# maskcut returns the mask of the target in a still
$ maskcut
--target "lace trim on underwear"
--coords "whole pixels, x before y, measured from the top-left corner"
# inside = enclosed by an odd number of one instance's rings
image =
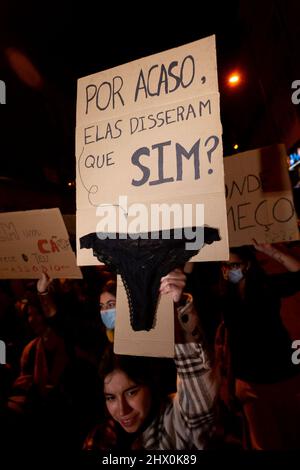
[[[155,326],[155,317],[159,293],[160,279],[174,269],[182,265],[199,252],[203,245],[196,249],[186,250],[185,244],[195,241],[186,237],[184,229],[169,229],[171,230],[137,234],[111,233],[90,233],[80,238],[80,248],[93,249],[93,254],[100,261],[104,263],[114,272],[120,275],[125,287],[129,305],[131,327],[136,331],[144,330],[148,331]],[[197,229],[204,231],[203,238],[203,244],[211,244],[220,240],[218,229],[205,226]],[[193,226],[188,233],[197,233]]]

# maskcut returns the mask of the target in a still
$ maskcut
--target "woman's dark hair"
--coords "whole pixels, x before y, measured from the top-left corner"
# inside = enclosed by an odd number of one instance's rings
[[[155,358],[136,356],[118,355],[113,352],[113,347],[110,343],[105,350],[99,368],[99,372],[100,378],[104,381],[105,377],[116,369],[119,369],[126,373],[132,380],[139,384],[151,386],[156,375],[155,366]]]
[[[111,279],[112,280],[107,281],[101,289],[100,294],[100,295],[105,292],[107,292],[115,296],[116,297],[117,286],[116,281]]]
[[[114,354],[113,350],[113,346],[110,342],[107,346],[101,359],[101,362],[99,368],[99,375],[104,387],[104,378],[116,369],[123,371],[131,380],[140,385],[144,385],[148,386],[151,392],[153,402],[156,406],[163,401],[166,395],[166,385],[162,379],[161,372],[162,370],[159,358],[146,357],[140,356],[131,356]]]
[[[264,286],[266,279],[266,275],[256,257],[256,252],[255,248],[251,245],[245,245],[238,247],[230,248],[230,252],[238,256],[245,262],[250,262],[249,267],[245,275],[246,281],[246,289],[249,295],[251,295],[252,289],[262,288]]]
[[[149,386],[152,402],[150,412],[142,426],[135,434],[129,434],[123,429],[118,422],[114,421],[113,425],[117,441],[116,446],[117,449],[131,449],[131,446],[138,433],[142,432],[152,420],[159,411],[170,391],[166,385],[165,376],[163,369],[163,364],[160,358],[139,357],[135,356],[117,355],[113,353],[113,347],[111,343],[106,347],[99,368],[99,374],[102,385],[102,391],[103,409],[105,409],[104,384],[105,377],[116,369],[123,371],[129,378],[137,384]],[[100,433],[100,440],[103,440]]]
[[[243,246],[235,247],[230,248],[230,253],[234,254],[240,257],[243,261],[248,262],[254,263],[255,264],[257,263],[255,254],[255,250],[252,246],[246,245]]]
[[[237,256],[245,263],[250,263],[245,273],[246,285],[246,296],[257,295],[258,290],[264,288],[266,281],[267,277],[265,272],[258,261],[256,257],[256,252],[255,248],[251,245],[245,245],[237,247],[231,247],[229,252]],[[225,296],[234,289],[234,286],[224,280],[222,275],[220,271],[220,281],[218,287],[219,293],[221,297]]]
[[[262,273],[263,271],[256,257],[256,251],[254,247],[250,245],[242,245],[244,246],[230,248],[230,253],[237,255],[237,256],[245,262],[250,262],[250,267],[251,271],[254,271],[258,273]]]

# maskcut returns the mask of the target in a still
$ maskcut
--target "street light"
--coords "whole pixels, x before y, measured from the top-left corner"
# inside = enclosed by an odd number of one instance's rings
[[[241,80],[241,77],[239,73],[238,72],[234,72],[230,74],[228,78],[228,84],[232,87],[234,87],[240,84]]]

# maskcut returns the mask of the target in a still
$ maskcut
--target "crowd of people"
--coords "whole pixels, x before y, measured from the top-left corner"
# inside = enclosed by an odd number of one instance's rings
[[[298,425],[300,421],[300,366],[292,362],[292,339],[282,320],[281,302],[284,297],[292,296],[300,290],[300,260],[272,245],[256,243],[253,239],[253,245],[230,249],[230,259],[221,263],[195,263],[191,272],[185,273],[182,266],[160,279],[160,295],[171,295],[174,302],[175,336],[175,360],[113,354],[115,322],[118,314],[116,280],[112,273],[94,268],[84,273],[83,280],[51,280],[45,272],[37,282],[20,282],[0,281],[0,336],[7,346],[7,363],[0,366],[0,409],[2,446],[33,455],[37,449],[70,457],[95,454],[100,451],[150,449],[155,450],[244,449],[283,450],[300,448]],[[281,264],[285,272],[274,274],[266,273],[257,255],[261,253]]]

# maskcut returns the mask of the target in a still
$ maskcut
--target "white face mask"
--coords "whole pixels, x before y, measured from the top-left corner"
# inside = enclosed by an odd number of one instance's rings
[[[239,269],[232,269],[228,271],[228,281],[234,284],[236,284],[240,282],[243,278],[244,276],[243,272],[241,268],[237,268]]]

